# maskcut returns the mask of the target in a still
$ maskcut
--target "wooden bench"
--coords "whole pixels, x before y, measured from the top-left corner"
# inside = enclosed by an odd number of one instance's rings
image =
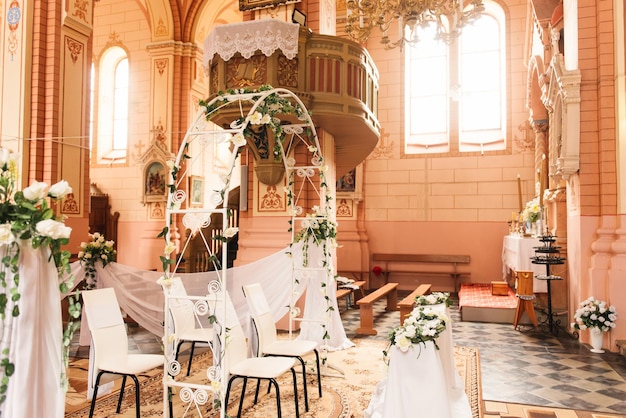
[[[405,254],[373,253],[372,258],[376,264],[380,264],[385,276],[385,281],[388,282],[390,275],[399,273],[421,275],[431,277],[441,275],[448,276],[454,280],[455,291],[458,291],[460,277],[469,277],[472,273],[468,271],[459,271],[459,265],[468,265],[471,260],[469,255],[424,254]],[[400,269],[399,266],[403,264],[414,264],[408,268]],[[431,265],[440,265],[441,269],[430,268]]]
[[[337,300],[338,300],[344,297],[346,298],[346,309],[351,308],[354,303],[354,291],[359,290],[362,298],[364,296],[363,287],[366,283],[365,281],[354,281],[354,282],[343,284],[338,283],[339,288],[336,291],[336,296]]]
[[[427,295],[431,293],[431,284],[421,284],[413,291],[407,296],[398,303],[398,305],[400,312],[400,324],[402,325],[405,319],[411,312],[414,308],[415,303],[415,299],[419,296]]]
[[[398,283],[388,283],[357,301],[360,308],[360,326],[356,331],[357,334],[372,335],[376,335],[377,331],[373,327],[373,303],[384,296],[387,297],[386,311],[394,311],[398,310],[397,303],[397,291]]]

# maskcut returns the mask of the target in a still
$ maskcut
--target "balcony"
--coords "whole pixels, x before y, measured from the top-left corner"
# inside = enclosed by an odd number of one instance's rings
[[[378,71],[366,49],[353,41],[333,36],[315,34],[306,28],[300,27],[297,34],[297,54],[295,44],[292,53],[285,54],[285,49],[277,48],[268,56],[259,49],[242,54],[238,52],[232,53],[226,61],[218,52],[205,59],[210,79],[209,100],[220,92],[242,88],[254,89],[264,85],[288,89],[297,95],[311,113],[316,126],[332,134],[335,138],[337,178],[341,176],[362,162],[374,149],[380,135],[380,127],[377,116],[378,96]],[[242,28],[248,29],[252,25],[260,26],[262,21],[240,23],[233,36],[244,38]],[[225,38],[213,39],[211,45]],[[257,30],[255,42],[259,42],[259,34]],[[291,25],[279,21],[279,25]],[[205,53],[211,48],[205,48]]]

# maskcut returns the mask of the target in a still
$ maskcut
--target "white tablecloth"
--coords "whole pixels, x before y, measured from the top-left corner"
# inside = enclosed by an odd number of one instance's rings
[[[472,418],[471,408],[464,387],[454,363],[454,349],[451,324],[447,324],[446,330],[437,339],[438,351],[433,342],[415,345],[406,352],[403,352],[393,345],[390,350],[390,360],[388,374],[377,386],[367,409],[364,414],[364,418],[413,418],[417,416],[433,418]],[[444,304],[431,306],[433,309],[447,311]]]
[[[530,237],[522,237],[515,235],[508,235],[504,237],[502,254],[503,272],[503,278],[506,278],[511,270],[515,272],[520,271],[532,271],[534,275],[533,282],[533,289],[535,293],[547,293],[547,285],[545,280],[540,280],[536,279],[537,275],[546,275],[546,269],[545,265],[531,263],[531,257],[535,257],[535,252],[534,247],[544,246],[538,239]]]

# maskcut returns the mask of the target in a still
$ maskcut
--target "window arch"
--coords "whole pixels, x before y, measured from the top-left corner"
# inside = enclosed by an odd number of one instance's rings
[[[112,46],[102,53],[97,72],[97,81],[92,78],[92,85],[98,85],[92,100],[97,101],[95,116],[95,135],[92,139],[96,153],[96,162],[109,164],[126,162],[128,143],[129,78],[129,66],[127,52],[119,46]]]
[[[405,132],[404,151],[408,154],[443,153],[455,151],[466,152],[480,152],[502,150],[506,148],[506,144],[505,21],[505,16],[501,7],[495,3],[487,0],[483,14],[473,23],[464,27],[459,38],[449,44],[434,39],[435,30],[432,26],[421,30],[418,44],[406,48],[405,59]]]

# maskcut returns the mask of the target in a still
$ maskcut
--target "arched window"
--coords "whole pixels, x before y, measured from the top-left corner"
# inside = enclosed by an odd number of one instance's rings
[[[460,152],[482,152],[506,149],[506,106],[504,12],[498,4],[485,0],[485,11],[475,22],[464,27],[460,37],[454,42],[447,44],[434,39],[434,27],[425,28],[419,32],[419,41],[415,46],[406,46],[405,77],[406,92],[405,109],[405,154]]]
[[[92,85],[97,85],[97,89],[94,95],[94,101],[98,104],[94,107],[95,127],[95,135],[92,139],[92,145],[94,146],[97,163],[104,163],[109,164],[126,162],[128,141],[129,80],[129,65],[126,51],[122,47],[114,46],[109,48],[103,53],[99,63],[97,81],[92,79]]]

